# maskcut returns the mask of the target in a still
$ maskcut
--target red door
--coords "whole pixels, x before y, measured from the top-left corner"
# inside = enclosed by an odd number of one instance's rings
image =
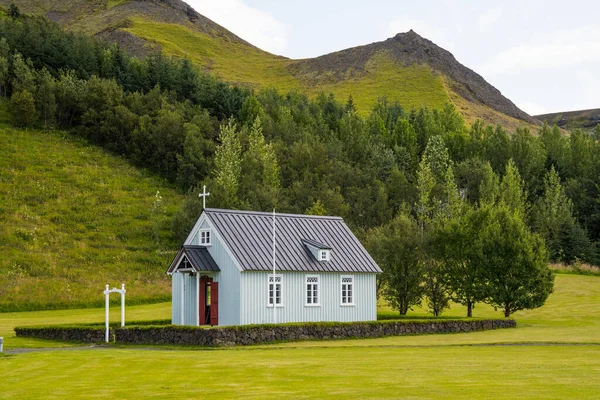
[[[218,325],[218,282],[211,282],[210,285],[211,285],[210,302],[211,302],[210,307],[210,324],[214,326],[214,325]]]
[[[200,289],[199,298],[199,319],[200,325],[206,325],[211,321],[207,321],[208,314],[207,310],[207,306],[209,303],[208,294],[209,290],[207,290],[212,281],[212,278],[205,276],[201,276],[199,284],[200,284],[199,291]]]

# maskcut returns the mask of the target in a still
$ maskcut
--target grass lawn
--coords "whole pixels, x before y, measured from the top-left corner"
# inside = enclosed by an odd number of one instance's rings
[[[208,397],[231,398],[301,398],[305,397],[360,398],[372,397],[383,398],[525,398],[595,398],[600,392],[600,347],[429,347],[416,349],[406,348],[304,348],[300,349],[189,351],[107,350],[88,350],[30,353],[0,359],[0,373],[3,387],[0,397],[11,398],[100,398],[204,398]]]
[[[384,398],[597,398],[600,391],[600,330],[600,276],[557,275],[555,291],[543,308],[515,314],[518,324],[516,329],[458,334],[394,337],[378,339],[304,342],[210,350],[159,348],[154,350],[135,348],[70,349],[24,353],[0,357],[1,398],[31,398],[114,397],[195,398],[208,396],[224,398],[306,397],[359,398],[371,397]],[[12,337],[11,329],[16,325],[103,321],[102,309],[50,311],[0,314],[0,334],[5,337],[7,348],[66,346],[62,343]],[[169,318],[170,303],[129,307],[126,314],[129,320]],[[478,305],[475,310],[475,317],[501,317],[500,312]],[[447,315],[463,316],[464,309],[456,306]],[[112,318],[118,321],[118,309],[114,308]],[[412,315],[424,315],[423,310],[415,310]],[[382,313],[392,312],[381,308]]]

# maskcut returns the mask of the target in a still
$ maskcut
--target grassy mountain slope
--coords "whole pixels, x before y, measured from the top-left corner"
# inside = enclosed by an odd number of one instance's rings
[[[0,0],[0,4],[7,6],[14,1],[23,11],[43,15],[70,29],[97,35],[117,41],[135,53],[142,54],[161,48],[169,55],[189,58],[197,65],[216,74],[225,80],[257,88],[274,87],[282,91],[297,90],[312,95],[322,91],[332,92],[343,100],[351,95],[360,111],[366,113],[379,97],[385,96],[392,101],[397,100],[407,109],[424,105],[436,108],[449,101],[453,102],[470,123],[479,117],[491,123],[500,123],[510,129],[520,125],[538,124],[537,120],[524,113],[479,75],[457,62],[451,54],[413,32],[398,35],[385,41],[357,47],[311,59],[292,60],[262,51],[198,13],[180,0],[115,1],[97,0],[88,1],[78,0]]]
[[[549,125],[555,125],[555,124],[561,128],[569,130],[577,129],[581,129],[592,132],[600,122],[600,109],[590,109],[588,110],[584,110],[553,113],[545,114],[536,116],[536,118]]]
[[[182,197],[164,182],[95,147],[58,132],[26,131],[1,125],[0,130],[0,239],[2,251],[0,262],[0,310],[58,308],[99,305],[103,302],[102,290],[107,283],[113,286],[126,283],[128,291],[128,304],[169,299],[170,285],[163,272],[174,255],[174,245],[169,242],[169,224],[167,218],[154,217],[152,211],[156,190],[162,195],[165,215],[170,217]]]

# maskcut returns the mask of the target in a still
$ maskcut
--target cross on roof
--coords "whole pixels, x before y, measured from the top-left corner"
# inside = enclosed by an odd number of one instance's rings
[[[207,193],[206,190],[206,185],[204,185],[203,188],[203,192],[199,194],[199,197],[202,197],[203,201],[203,209],[207,208],[206,207],[206,197],[210,196],[210,193]]]

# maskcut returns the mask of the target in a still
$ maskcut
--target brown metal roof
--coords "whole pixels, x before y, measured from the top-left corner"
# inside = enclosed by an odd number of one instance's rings
[[[382,271],[340,217],[334,217],[286,214],[276,214],[275,220],[276,232],[276,271],[375,273]],[[242,269],[252,271],[272,271],[272,235],[273,213],[213,209],[209,208],[204,211],[233,254]],[[330,261],[316,261],[304,244],[307,240],[322,246],[327,242],[326,248],[331,248]]]

